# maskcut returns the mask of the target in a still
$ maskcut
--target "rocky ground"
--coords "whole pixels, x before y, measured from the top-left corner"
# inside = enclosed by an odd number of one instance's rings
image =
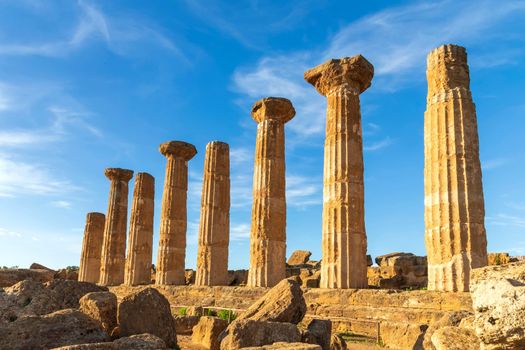
[[[0,290],[0,349],[212,349],[216,350],[241,349],[337,350],[342,349],[369,350],[383,348],[374,344],[345,342],[342,335],[335,334],[331,320],[305,317],[307,307],[301,286],[304,280],[298,275],[282,281],[236,317],[230,313],[211,315],[199,306],[188,308],[184,316],[173,315],[172,307],[166,297],[154,288],[146,287],[120,298],[104,287],[74,280],[74,271],[56,272],[40,266],[32,270],[8,270],[4,275],[3,284],[18,279],[24,279]],[[424,336],[416,343],[407,345],[406,349],[445,350],[504,350],[525,349],[525,261],[479,268],[473,271],[471,279],[472,311],[461,311],[448,313],[425,329]],[[405,256],[401,259],[418,260],[410,256]]]

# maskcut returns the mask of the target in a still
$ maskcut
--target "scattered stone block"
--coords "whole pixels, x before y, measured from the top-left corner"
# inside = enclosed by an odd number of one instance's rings
[[[300,285],[297,282],[290,279],[285,279],[280,282],[262,297],[254,303],[235,320],[243,320],[248,319],[261,321],[286,322],[297,324],[302,320],[306,312],[306,305]]]
[[[66,309],[42,316],[31,316],[19,318],[13,322],[0,325],[0,349],[20,350],[31,349],[49,349],[68,345],[88,343],[103,342],[108,341],[109,337],[101,328],[100,323],[81,312],[74,309]]]
[[[199,323],[193,328],[192,341],[193,343],[201,345],[210,350],[220,350],[220,342],[219,337],[222,332],[228,327],[228,322],[224,320],[220,319],[216,317],[205,316],[200,318]]]
[[[112,342],[96,343],[65,346],[53,349],[54,350],[132,350],[161,350],[168,349],[164,341],[156,336],[149,334],[141,334],[139,335],[133,335],[129,337],[123,337]]]
[[[80,311],[101,323],[103,329],[109,334],[110,334],[117,325],[117,298],[112,292],[93,292],[85,295],[79,300],[80,306]]]
[[[436,350],[480,350],[480,342],[475,333],[471,330],[452,326],[448,326],[437,330],[432,336],[431,339],[433,345]]]
[[[136,334],[149,333],[157,336],[165,341],[167,346],[173,347],[177,345],[175,321],[171,314],[170,305],[167,299],[159,292],[153,288],[146,288],[141,291],[133,293],[123,298],[118,307],[118,320],[120,336],[128,336]]]
[[[174,318],[175,322],[176,333],[179,334],[184,335],[188,335],[192,334],[193,327],[194,327],[198,324],[200,317],[201,316],[191,316],[185,315],[183,316],[177,316]]]
[[[312,344],[298,343],[293,343],[277,342],[271,345],[266,345],[258,347],[254,347],[242,348],[245,350],[276,350],[280,349],[295,350],[321,350],[321,347],[317,345]]]
[[[278,342],[285,342],[289,343],[300,342],[301,338],[300,332],[295,324],[280,322],[257,321],[248,319],[233,322],[228,328],[227,333],[220,343],[220,350],[231,350],[249,347],[268,345]]]
[[[297,250],[292,253],[292,254],[289,259],[288,258],[287,264],[291,266],[296,265],[303,265],[307,263],[312,254],[310,251],[302,250]]]
[[[473,323],[476,333],[481,340],[483,349],[525,349],[525,262],[518,262],[505,265],[491,266],[472,270],[470,287],[475,317]]]
[[[329,320],[316,319],[312,319],[307,325],[307,329],[314,343],[319,345],[324,350],[330,350],[331,339],[332,329],[332,322]]]

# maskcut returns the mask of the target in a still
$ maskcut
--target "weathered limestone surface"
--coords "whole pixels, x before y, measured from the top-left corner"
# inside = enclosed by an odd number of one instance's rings
[[[177,344],[175,321],[171,313],[170,305],[167,299],[154,288],[149,287],[138,292],[130,294],[123,298],[118,307],[118,312],[117,316],[120,336],[128,336],[138,334],[147,333],[155,335],[164,340],[168,346],[175,347]]]
[[[367,244],[364,217],[364,187],[363,174],[364,170],[360,105],[359,95],[365,91],[371,84],[374,72],[373,66],[361,55],[331,60],[305,72],[304,76],[307,82],[313,85],[319,93],[327,97],[326,133],[324,158],[323,223],[321,288],[367,288]]]
[[[156,284],[168,284],[183,285],[185,282],[185,255],[186,245],[187,211],[188,167],[188,161],[194,157],[197,152],[194,146],[188,143],[180,141],[170,141],[160,145],[159,150],[167,159],[166,172],[162,202],[161,220],[160,229],[160,236],[157,261]]]
[[[295,324],[280,322],[274,322],[247,319],[236,321],[229,326],[227,336],[220,342],[220,350],[230,350],[267,345],[277,342],[288,342],[292,343],[299,342],[301,338],[300,332]]]
[[[230,176],[229,147],[226,143],[215,141],[209,143],[206,148],[206,154],[204,168],[204,176],[202,192],[199,238],[196,278],[195,285],[226,285],[228,281],[228,261],[230,194]]]
[[[444,45],[432,51],[427,58],[428,95],[424,129],[425,147],[425,209],[426,243],[428,258],[428,289],[444,291],[468,291],[471,268],[487,266],[487,245],[484,221],[484,203],[476,113],[470,90],[469,70],[465,48],[454,45]]]
[[[130,222],[128,249],[125,273],[125,284],[132,285],[145,284],[149,284],[151,280],[152,249],[153,235],[154,199],[154,177],[147,173],[138,173],[135,180],[134,194],[133,199]]]
[[[198,324],[193,328],[192,341],[193,343],[202,345],[205,348],[211,350],[220,350],[220,345],[219,336],[228,326],[228,321],[220,319],[216,317],[206,316],[200,317],[200,319]]]
[[[100,275],[101,254],[104,234],[105,215],[101,213],[92,212],[87,214],[83,240],[78,280],[85,282],[98,283]]]
[[[33,349],[50,349],[67,345],[109,341],[108,335],[100,328],[100,324],[95,320],[75,309],[64,309],[41,316],[30,316],[19,318],[12,322],[0,325],[0,349],[20,350]]]
[[[292,119],[295,115],[295,111],[290,101],[284,98],[268,97],[256,102],[252,108],[251,114],[253,119],[258,123],[254,164],[252,220],[250,244],[250,267],[248,279],[248,286],[255,286],[272,287],[285,278],[286,258],[286,209],[285,186],[285,133],[284,124]]]
[[[111,180],[108,209],[106,217],[101,258],[100,275],[99,284],[104,285],[121,285],[124,281],[125,260],[126,248],[126,232],[127,220],[128,198],[128,183],[133,175],[133,171],[119,168],[107,168],[104,175]]]
[[[117,298],[112,292],[92,292],[83,296],[79,301],[80,307],[80,311],[92,318],[100,322],[106,333],[110,334],[117,325]]]
[[[518,262],[500,266],[490,266],[473,270],[470,288],[475,316],[473,322],[473,327],[481,341],[483,350],[510,350],[525,349],[525,262]]]

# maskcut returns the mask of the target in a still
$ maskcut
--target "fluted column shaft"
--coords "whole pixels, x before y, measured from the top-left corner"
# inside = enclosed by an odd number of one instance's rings
[[[367,243],[364,218],[364,184],[363,177],[364,173],[361,119],[359,95],[358,91],[347,86],[340,86],[327,94],[327,114],[325,148],[324,153],[323,222],[322,228],[323,236],[322,242],[323,258],[321,269],[321,288],[367,288],[367,262],[366,255]]]
[[[138,173],[135,179],[134,193],[131,212],[128,249],[127,253],[125,275],[125,285],[132,285],[149,284],[151,280],[152,249],[153,233],[154,203],[154,177],[147,173]]]
[[[85,282],[98,283],[100,275],[101,254],[104,234],[105,215],[101,213],[92,212],[87,214],[82,246],[81,258],[80,263],[78,281]]]
[[[484,221],[484,203],[481,167],[479,157],[479,145],[476,113],[470,90],[470,82],[466,51],[462,46],[446,45],[432,51],[427,58],[428,95],[425,116],[425,205],[426,243],[428,258],[428,290],[453,291],[469,291],[470,269],[487,265],[487,245]]]
[[[296,114],[289,100],[278,98],[268,98],[260,101],[255,104],[251,114],[258,123],[254,164],[252,217],[250,245],[250,268],[248,278],[248,286],[255,286],[272,287],[286,277],[285,265],[286,257],[286,219],[285,170],[285,135],[284,124]]]
[[[119,285],[124,282],[126,243],[127,215],[128,205],[128,183],[134,173],[130,170],[110,168],[106,169],[105,174],[111,181],[108,208],[105,225],[101,262],[99,284],[106,286]]]
[[[359,95],[369,87],[373,76],[373,67],[362,55],[340,59],[333,59],[306,72],[305,79],[315,87],[319,93],[327,97],[326,134],[324,156],[323,217],[322,232],[322,247],[323,255],[321,267],[321,288],[367,288],[367,242],[364,217],[364,175],[362,133]]]
[[[201,206],[197,267],[195,285],[226,285],[228,278],[228,260],[230,201],[230,177],[229,148],[228,144],[220,142],[210,142],[206,148]]]
[[[188,160],[192,158],[196,153],[195,148],[191,145],[177,141],[173,141],[161,145],[161,153],[165,155],[167,159],[162,205],[160,229],[160,236],[157,261],[156,283],[163,285],[181,285],[185,284],[185,261],[187,218],[188,163]],[[190,154],[183,153],[189,149]]]

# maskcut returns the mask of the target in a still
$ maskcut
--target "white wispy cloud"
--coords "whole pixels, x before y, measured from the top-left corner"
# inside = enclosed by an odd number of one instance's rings
[[[322,178],[318,178],[310,177],[299,175],[290,174],[286,176],[286,197],[287,205],[300,208],[304,208],[313,205],[322,205]]]
[[[21,235],[19,232],[17,232],[3,228],[0,227],[0,237],[15,237],[17,238],[22,237],[22,233]]]
[[[488,225],[505,226],[512,226],[521,228],[525,228],[525,217],[513,215],[511,215],[504,213],[499,213],[493,216],[487,216],[486,219]]]
[[[386,138],[369,144],[365,144],[363,147],[363,151],[368,152],[372,152],[380,150],[389,146],[393,144],[394,142],[390,137],[386,137]]]
[[[70,28],[68,36],[54,38],[44,42],[28,42],[24,43],[0,42],[0,55],[22,56],[31,55],[54,57],[65,57],[76,51],[82,49],[87,43],[98,41],[104,43],[108,49],[117,54],[124,55],[131,53],[144,53],[144,46],[153,45],[173,53],[186,63],[191,62],[179,47],[171,38],[164,34],[162,30],[152,23],[143,18],[134,17],[112,16],[105,13],[98,7],[87,1],[80,1],[68,3],[75,8],[78,15],[77,21],[74,27]],[[137,49],[137,44],[141,44],[141,48]]]
[[[237,224],[232,224],[230,228],[230,240],[233,241],[238,241],[249,240],[250,236],[250,233],[251,229],[250,224],[246,223],[241,223]]]
[[[14,159],[10,156],[0,153],[0,197],[14,197],[22,195],[48,195],[61,194],[80,189],[67,180],[56,177],[49,169],[42,165],[38,164],[28,163]]]
[[[494,28],[507,20],[519,20],[525,13],[525,2],[521,1],[500,2],[495,0],[489,0],[474,2],[446,0],[432,3],[424,2],[389,8],[361,18],[342,27],[329,39],[325,47],[308,51],[295,51],[265,56],[253,65],[240,67],[236,69],[232,77],[233,89],[251,100],[267,96],[280,96],[290,98],[298,112],[298,117],[291,122],[289,128],[300,139],[322,134],[324,128],[326,101],[316,91],[303,80],[304,71],[334,57],[344,57],[362,53],[375,67],[375,75],[371,91],[378,93],[395,91],[412,84],[419,84],[425,81],[426,56],[431,49],[445,43],[458,43],[474,49],[483,57],[490,54],[490,60],[480,60],[476,58],[471,60],[477,68],[487,68],[510,63],[509,55],[515,57],[524,53],[518,50],[509,51],[502,47],[495,50],[495,45],[503,41],[519,38],[521,34],[511,35],[513,26],[507,26],[496,36]],[[372,143],[364,146],[370,151],[391,145],[391,140],[383,136],[383,140],[366,139]]]
[[[14,85],[0,82],[0,97],[3,91],[9,98],[9,103],[4,109],[5,115],[10,118],[17,118],[20,123],[25,122],[29,127],[5,128],[0,132],[0,147],[20,148],[37,144],[41,145],[61,141],[71,134],[77,131],[86,132],[96,137],[102,137],[102,132],[88,120],[93,117],[93,113],[89,112],[57,84],[36,83],[28,85]]]
[[[72,207],[72,203],[68,201],[63,200],[60,200],[56,201],[52,201],[50,204],[55,207],[59,208],[68,209]]]
[[[185,4],[192,14],[202,21],[204,25],[227,36],[232,38],[248,48],[263,51],[268,45],[268,38],[273,34],[290,30],[300,23],[307,14],[316,10],[320,4],[318,1],[306,0],[297,0],[282,2],[277,6],[268,3],[250,0],[233,2],[209,1],[205,3],[194,0],[184,0]],[[264,23],[264,26],[254,26],[253,22]]]
[[[505,158],[499,158],[495,159],[481,160],[482,169],[485,171],[493,170],[494,169],[499,168],[507,164],[508,164],[509,160]]]

